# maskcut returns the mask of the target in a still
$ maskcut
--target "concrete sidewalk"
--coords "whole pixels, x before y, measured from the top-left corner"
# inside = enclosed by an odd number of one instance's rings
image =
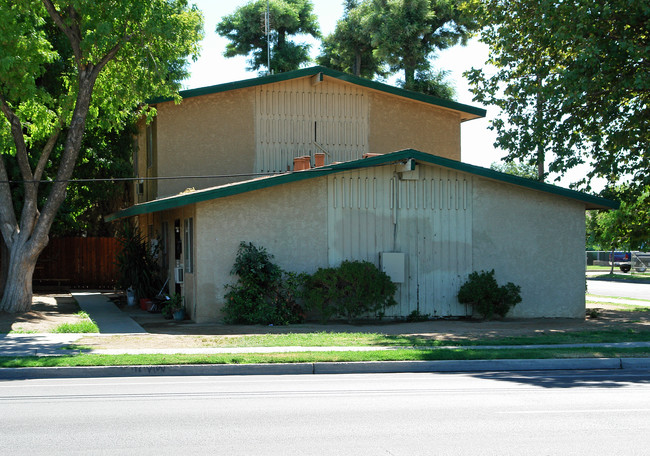
[[[72,291],[71,294],[78,303],[82,310],[88,313],[90,317],[97,324],[101,334],[146,334],[147,332],[126,313],[117,308],[106,296],[99,292],[93,291]]]

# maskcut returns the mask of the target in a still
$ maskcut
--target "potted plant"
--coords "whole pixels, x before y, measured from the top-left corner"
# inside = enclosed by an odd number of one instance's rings
[[[165,305],[162,310],[163,316],[168,319],[172,318],[177,321],[181,321],[185,319],[185,309],[183,301],[183,296],[178,293],[174,293],[170,298]]]

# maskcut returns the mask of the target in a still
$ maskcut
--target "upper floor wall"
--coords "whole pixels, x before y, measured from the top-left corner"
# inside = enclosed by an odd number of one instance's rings
[[[277,173],[292,170],[293,158],[322,152],[326,154],[325,164],[355,160],[367,153],[385,153],[411,148],[454,160],[460,160],[460,122],[481,116],[481,110],[354,77],[317,67],[279,75],[183,92],[183,102],[162,101],[156,104],[157,114],[155,121],[148,126],[141,122],[137,143],[136,163],[138,177],[152,178],[136,186],[137,202],[173,195],[190,188],[204,188],[247,179],[257,173]],[[185,176],[181,179],[165,179],[173,176]]]

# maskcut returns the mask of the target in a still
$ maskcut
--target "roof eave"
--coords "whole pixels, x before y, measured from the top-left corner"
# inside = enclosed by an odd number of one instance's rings
[[[403,160],[412,159],[478,176],[502,183],[507,183],[534,190],[579,201],[589,210],[600,209],[604,210],[619,209],[620,203],[592,195],[496,171],[425,153],[411,149],[396,152],[302,171],[295,171],[267,178],[254,180],[201,190],[195,192],[173,196],[135,205],[107,216],[106,221],[112,221],[122,218],[178,208],[187,205],[262,189],[274,186],[323,176],[348,170],[365,168],[389,164]]]
[[[331,78],[402,97],[461,112],[461,120],[466,121],[486,116],[486,110],[472,106],[396,87],[386,84],[355,76],[320,66],[316,66],[307,68],[271,75],[237,81],[205,87],[180,91],[179,94],[183,99],[269,84],[310,76],[320,73]],[[173,101],[173,98],[161,98],[150,99],[149,104],[155,104]]]

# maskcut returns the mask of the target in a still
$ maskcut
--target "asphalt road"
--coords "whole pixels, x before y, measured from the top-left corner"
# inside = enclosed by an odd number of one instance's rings
[[[0,381],[0,409],[3,415],[0,433],[0,455],[26,454],[166,454],[281,455],[301,454],[364,455],[505,455],[543,454],[596,455],[646,455],[650,424],[650,371],[597,371],[575,372],[547,372],[452,374],[409,374],[282,376],[111,378]]]
[[[650,284],[640,284],[620,282],[608,281],[588,280],[587,283],[589,294],[604,296],[629,298],[650,300]]]

